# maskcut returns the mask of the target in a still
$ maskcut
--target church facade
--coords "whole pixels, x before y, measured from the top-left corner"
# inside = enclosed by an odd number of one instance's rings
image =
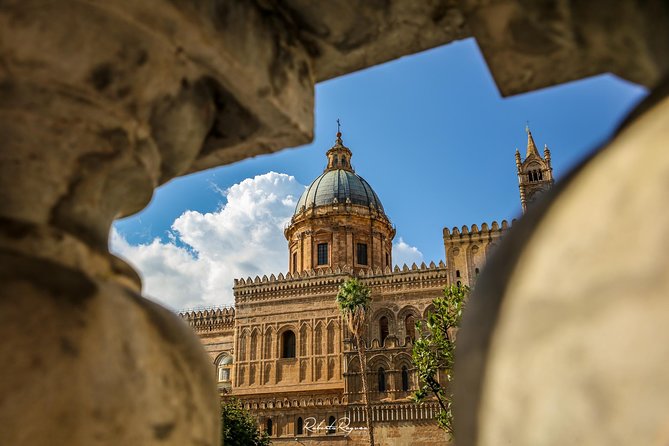
[[[274,443],[329,444],[367,444],[361,394],[360,365],[335,301],[338,287],[352,275],[371,288],[372,303],[366,335],[370,399],[377,443],[387,445],[443,445],[448,438],[437,426],[435,419],[438,407],[435,401],[417,405],[409,399],[418,383],[411,361],[411,347],[416,336],[415,322],[424,318],[431,309],[433,299],[441,295],[444,287],[452,284],[473,285],[488,256],[508,228],[507,221],[443,230],[446,263],[392,266],[392,243],[396,232],[371,186],[351,166],[351,154],[338,133],[335,144],[327,153],[327,167],[302,194],[285,234],[288,244],[288,274],[234,280],[235,307],[183,313],[182,318],[195,330],[212,359],[222,398],[233,395],[256,416],[261,427],[269,433]],[[540,157],[529,129],[526,160],[516,154],[521,201],[524,211],[536,195],[551,187],[553,180],[548,147]]]

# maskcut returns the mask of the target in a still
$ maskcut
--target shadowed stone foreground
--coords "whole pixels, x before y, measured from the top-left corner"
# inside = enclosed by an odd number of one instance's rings
[[[0,271],[0,338],[4,365],[0,371],[0,439],[11,445],[65,444],[76,445],[146,444],[213,445],[219,441],[217,398],[211,367],[196,339],[178,317],[140,297],[137,274],[107,252],[107,237],[112,219],[139,211],[149,202],[154,188],[176,176],[305,143],[313,137],[313,83],[466,37],[476,37],[502,94],[514,94],[607,71],[654,88],[667,73],[668,11],[665,2],[582,2],[502,0],[424,1],[396,0],[311,2],[147,0],[69,1],[7,0],[0,5]],[[610,444],[664,444],[668,434],[658,402],[667,400],[666,371],[660,361],[669,345],[661,296],[666,295],[666,237],[661,229],[666,218],[667,105],[661,100],[630,125],[553,198],[545,213],[524,219],[515,242],[508,242],[510,261],[487,275],[501,287],[481,286],[474,300],[489,308],[469,315],[460,352],[478,358],[470,376],[478,390],[461,394],[461,445],[490,443],[497,435],[515,444]],[[496,329],[493,349],[484,341]],[[514,296],[497,308],[502,295]],[[611,345],[628,356],[616,357]],[[557,245],[560,255],[546,256]]]

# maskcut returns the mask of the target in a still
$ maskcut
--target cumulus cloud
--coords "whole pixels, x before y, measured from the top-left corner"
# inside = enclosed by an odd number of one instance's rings
[[[423,254],[415,247],[408,244],[399,236],[399,240],[393,244],[393,263],[400,266],[406,264],[410,266],[414,263],[420,265],[423,260]]]
[[[275,273],[287,270],[287,245],[282,230],[289,221],[298,199],[305,187],[296,181],[293,176],[272,172],[242,181],[222,192],[228,201],[218,211],[204,214],[196,211],[187,211],[172,223],[172,240],[167,243],[155,238],[150,244],[131,245],[117,231],[112,230],[110,241],[110,250],[131,263],[143,276],[143,294],[175,310],[205,306],[229,305],[233,303],[232,285],[235,278]]]

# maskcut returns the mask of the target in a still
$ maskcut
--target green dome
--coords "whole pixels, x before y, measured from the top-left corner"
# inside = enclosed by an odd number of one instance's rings
[[[367,181],[350,170],[344,169],[333,169],[325,172],[314,180],[301,196],[297,204],[295,213],[301,212],[303,206],[306,208],[313,206],[327,205],[335,203],[348,203],[371,207],[383,212],[383,207],[378,197]]]

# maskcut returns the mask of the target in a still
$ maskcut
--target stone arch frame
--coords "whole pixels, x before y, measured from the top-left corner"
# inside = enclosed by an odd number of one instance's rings
[[[435,307],[431,302],[423,311],[421,320],[426,320],[428,312],[434,312],[435,308]]]
[[[407,352],[402,352],[393,357],[393,365],[396,376],[395,384],[397,388],[393,390],[402,391],[401,385],[402,383],[401,378],[402,367],[406,366],[408,371],[409,377],[409,392],[416,389],[417,378],[415,368],[412,362],[411,355]]]
[[[339,326],[338,321],[332,318],[326,325],[325,333],[326,341],[325,352],[328,354],[335,354],[339,351],[337,339],[337,334]],[[332,335],[332,338],[329,337]]]
[[[276,338],[275,334],[275,330],[273,326],[268,326],[265,330],[263,337],[263,356],[262,354],[263,359],[275,359],[276,355],[274,351],[274,347],[273,345]]]
[[[473,242],[468,246],[467,251],[468,269],[467,273],[469,282],[473,283],[477,276],[475,269],[478,268],[481,270],[487,259],[487,244],[486,240],[479,240],[474,242]],[[474,253],[474,248],[478,249]]]
[[[297,342],[299,347],[298,356],[303,358],[308,357],[311,353],[310,338],[313,336],[309,336],[310,332],[310,325],[307,321],[300,323],[300,328],[297,334],[298,338]]]
[[[370,330],[370,341],[377,340],[381,348],[383,345],[380,338],[380,331],[379,322],[382,316],[386,316],[388,319],[388,337],[393,336],[397,336],[397,326],[395,314],[390,308],[386,307],[382,307],[375,310],[371,319]]]
[[[280,326],[276,331],[275,341],[275,357],[282,359],[293,359],[297,357],[298,337],[299,332],[295,323],[285,323]],[[283,340],[283,336],[286,331],[292,331],[295,339],[295,351],[296,355],[292,358],[283,358],[283,348],[282,344]]]
[[[356,395],[362,392],[362,385],[360,377],[360,371],[361,369],[359,360],[358,355],[353,355],[347,362],[347,373],[350,375],[345,378],[348,380],[348,392]]]
[[[387,354],[382,353],[378,353],[371,356],[367,361],[367,366],[370,371],[375,371],[379,366],[383,366],[386,371],[391,370],[392,368],[392,364]]]
[[[418,321],[422,319],[421,313],[415,306],[411,305],[406,305],[398,312],[397,319],[399,328],[398,333],[402,335],[397,337],[403,339],[405,343],[408,335],[406,329],[406,319],[408,315],[413,315],[415,320]]]
[[[324,342],[323,339],[323,335],[325,323],[321,320],[318,320],[315,324],[313,332],[314,333],[313,338],[313,355],[322,355],[324,350],[323,347]]]
[[[235,361],[232,352],[228,351],[223,351],[216,356],[213,362],[216,372],[217,382],[226,382],[231,381],[232,377],[232,369],[234,365]],[[223,369],[228,368],[228,379],[224,379]],[[228,357],[230,360],[229,362],[223,363]]]
[[[392,380],[390,378],[392,374],[393,367],[387,355],[380,353],[369,358],[367,362],[368,370],[368,382],[369,390],[375,392],[379,392],[378,383],[378,369],[383,367],[385,376],[385,393],[393,390]]]
[[[257,360],[260,356],[262,340],[262,335],[260,330],[258,327],[254,327],[251,331],[249,339],[249,360],[252,361]],[[253,344],[255,340],[255,345]]]
[[[248,348],[247,344],[250,344],[250,329],[247,327],[243,327],[245,328],[240,329],[237,343],[238,345],[237,351],[239,352],[239,356],[238,360],[242,362],[244,361],[248,361]]]
[[[216,355],[213,361],[214,366],[215,365],[219,365],[220,361],[227,357],[231,357],[234,364],[234,356],[231,351],[223,351]]]

